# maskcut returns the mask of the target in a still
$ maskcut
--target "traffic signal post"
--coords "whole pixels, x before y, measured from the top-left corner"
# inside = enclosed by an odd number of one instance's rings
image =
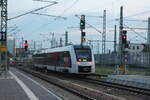
[[[23,43],[25,52],[25,57],[28,55],[28,53],[27,55],[29,45],[27,40],[26,39],[24,45]]]
[[[1,15],[0,20],[1,18],[0,23],[0,71],[4,71],[5,72],[5,76],[7,77],[8,67],[7,65],[8,61],[7,63],[8,59],[7,52],[8,52],[7,47],[7,23],[8,19],[7,4],[7,0],[1,0],[0,4],[1,12],[0,10]]]
[[[127,54],[126,48],[128,48],[127,36],[127,32],[128,31],[124,30],[122,32],[122,55],[123,59],[122,57],[122,64],[123,66],[122,70],[123,74],[125,74],[127,70],[127,67],[126,69],[127,66],[127,61],[128,61],[127,57],[128,59]]]
[[[81,15],[80,21],[80,25],[81,35],[81,45],[83,45],[83,44],[86,40],[85,35],[86,37],[85,26],[85,15]]]
[[[127,53],[126,48],[128,48],[127,37],[127,31],[125,30],[123,30],[123,6],[121,6],[120,9],[120,25],[119,30],[120,28],[119,33],[119,57],[120,63],[119,64],[119,68],[116,69],[120,69],[118,70],[124,73],[122,74],[125,74],[127,70],[126,71],[127,61],[128,61],[127,58]]]

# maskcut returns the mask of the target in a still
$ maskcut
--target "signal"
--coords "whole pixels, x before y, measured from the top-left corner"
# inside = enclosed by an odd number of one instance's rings
[[[80,28],[81,30],[85,29],[85,15],[81,15],[80,24]]]
[[[24,45],[25,51],[28,51],[28,47],[29,45],[27,40],[26,39]]]
[[[85,37],[86,35],[86,33],[85,32],[81,32],[82,37]]]
[[[127,44],[127,31],[125,30],[123,30],[122,35],[122,44]]]

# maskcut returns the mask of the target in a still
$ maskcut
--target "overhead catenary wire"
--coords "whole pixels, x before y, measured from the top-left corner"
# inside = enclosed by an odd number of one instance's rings
[[[44,16],[53,17],[57,17],[58,19],[58,17],[63,19],[66,20],[68,18],[66,17],[65,17],[53,15],[46,14],[36,13],[35,14],[34,12],[30,14],[34,14]]]
[[[77,2],[80,0],[76,0],[68,7],[59,15],[57,16],[62,16],[63,15],[72,8],[73,8],[74,5],[78,3]],[[46,23],[40,26],[38,29],[43,29],[41,28],[45,27],[54,22],[58,19],[57,18],[58,18],[60,17],[56,17],[56,18],[53,19],[55,20],[48,22],[50,23]],[[67,17],[66,16],[66,18],[67,18]]]
[[[65,9],[64,10],[59,16],[65,15],[64,14],[68,11],[72,9],[70,8],[72,8],[76,5],[79,0],[75,0],[70,6]],[[53,19],[56,20],[58,18]]]
[[[71,8],[72,8],[76,5],[79,0],[75,0],[70,6],[65,9],[64,10],[60,15],[64,15],[67,11],[71,10]]]
[[[125,26],[138,35],[145,40],[147,40],[147,38],[143,36],[138,32],[137,32],[133,29],[124,24],[124,26]]]
[[[56,1],[52,1],[42,0],[32,0],[34,1],[45,2],[56,3]]]
[[[150,10],[149,10],[142,12],[131,15],[123,17],[126,18],[137,16],[142,15],[144,15],[142,14],[150,13]]]
[[[136,21],[143,22],[148,22],[148,20],[144,20],[136,19],[125,19],[124,17],[124,21],[133,21],[138,22]],[[114,19],[117,21],[119,21],[119,18]]]
[[[46,5],[46,6],[35,9],[30,11],[23,14],[21,14],[17,16],[10,18],[7,20],[12,20],[26,15],[32,13],[43,9],[51,6],[55,4],[57,4],[57,2],[54,2],[54,3]]]
[[[94,29],[99,33],[103,33],[102,32],[92,25],[90,24],[86,21],[85,22],[85,23]],[[75,15],[76,17],[80,19],[81,18],[77,15]]]

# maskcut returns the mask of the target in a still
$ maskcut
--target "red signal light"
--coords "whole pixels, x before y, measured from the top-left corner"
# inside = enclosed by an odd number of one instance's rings
[[[126,44],[127,42],[127,37],[124,33],[122,36],[122,44]]]
[[[127,38],[125,34],[124,36],[123,34],[122,39],[126,39]]]

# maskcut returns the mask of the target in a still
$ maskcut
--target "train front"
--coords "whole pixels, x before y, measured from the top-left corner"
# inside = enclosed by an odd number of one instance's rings
[[[90,47],[88,46],[74,46],[75,53],[76,57],[76,68],[79,74],[80,73],[95,73],[95,67],[94,56],[92,51]]]

